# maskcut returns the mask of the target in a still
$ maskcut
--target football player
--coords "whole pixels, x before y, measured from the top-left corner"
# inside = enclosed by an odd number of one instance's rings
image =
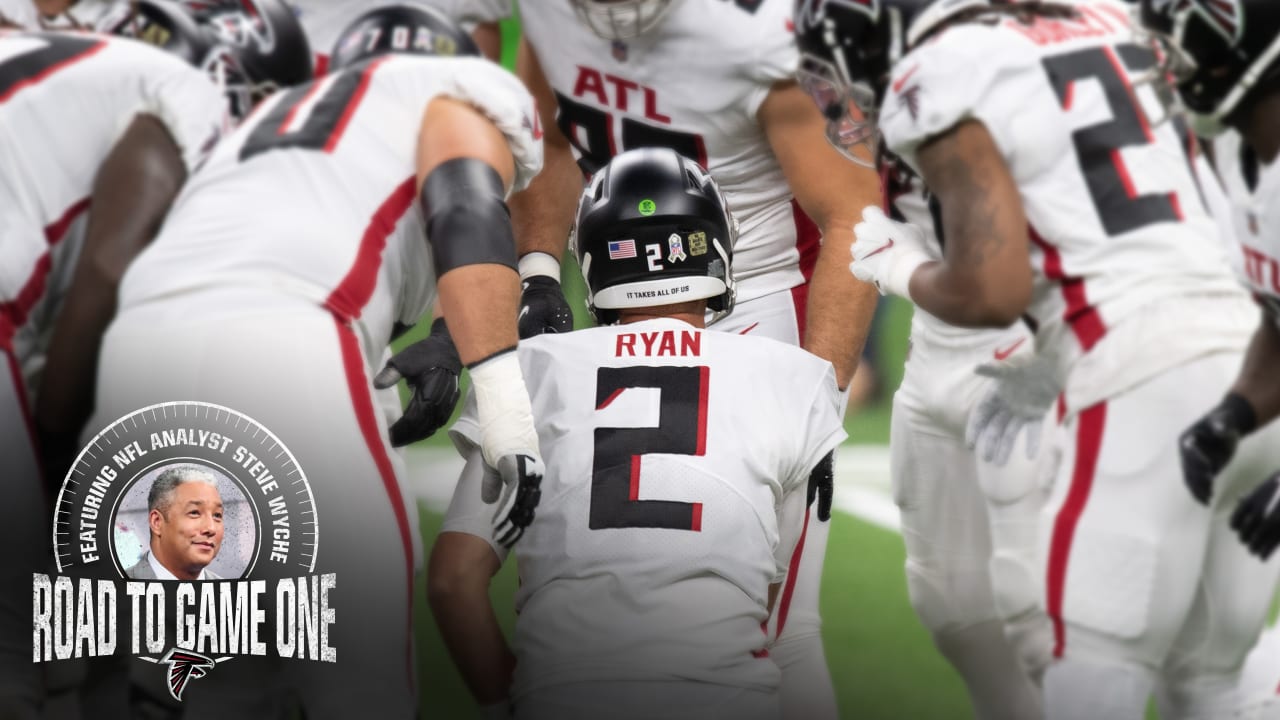
[[[483,457],[507,484],[506,506],[495,522],[507,529],[527,524],[537,503],[539,452],[515,346],[519,283],[505,196],[527,185],[541,164],[541,147],[533,132],[533,100],[514,77],[482,58],[436,56],[441,48],[466,48],[466,35],[435,11],[396,5],[373,10],[353,22],[327,77],[274,95],[218,147],[177,200],[160,236],[132,265],[120,290],[120,312],[103,342],[95,428],[139,407],[176,398],[216,403],[255,417],[287,446],[307,476],[324,534],[314,570],[338,575],[330,599],[343,619],[329,634],[339,662],[298,664],[285,670],[266,662],[250,688],[223,672],[187,692],[188,707],[214,708],[221,718],[263,713],[263,703],[282,702],[279,686],[295,688],[308,718],[407,717],[416,714],[412,613],[417,514],[400,492],[401,459],[388,446],[386,422],[376,410],[371,379],[397,325],[417,322],[437,292],[461,357],[479,394],[478,421]],[[401,37],[448,37],[452,43],[398,43]]]
[[[1041,534],[1045,605],[1053,625],[1053,661],[1044,677],[1047,718],[1141,718],[1158,677],[1163,716],[1222,717],[1232,712],[1238,670],[1266,615],[1278,565],[1258,567],[1231,535],[1226,519],[1238,496],[1279,461],[1280,435],[1249,437],[1218,481],[1209,509],[1169,485],[1179,474],[1175,440],[1184,427],[1226,390],[1239,367],[1255,313],[1232,282],[1215,223],[1206,212],[1178,123],[1151,124],[1146,118],[1160,116],[1158,94],[1148,85],[1134,86],[1158,61],[1149,46],[1135,42],[1124,7],[1110,2],[1000,3],[975,0],[928,3],[888,0],[878,4],[800,2],[796,24],[829,28],[822,68],[836,93],[827,110],[842,143],[874,136],[873,118],[886,146],[916,170],[939,201],[945,249],[941,260],[929,257],[917,228],[865,213],[853,250],[855,274],[957,326],[1006,326],[1026,313],[1036,324],[1036,350],[1052,363],[1060,395],[1052,452],[1053,485]]]
[[[815,493],[821,497],[817,515],[829,514],[832,451],[845,435],[841,423],[842,401],[830,363],[768,337],[704,331],[707,315],[722,316],[734,308],[735,223],[715,182],[699,165],[668,148],[627,151],[597,170],[580,203],[574,248],[589,290],[589,306],[602,327],[522,340],[518,353],[528,379],[548,468],[541,490],[547,501],[515,550],[521,574],[513,656],[494,618],[487,587],[509,552],[487,522],[492,511],[477,491],[485,485],[474,397],[451,432],[467,463],[433,551],[428,574],[429,595],[439,628],[477,700],[496,718],[513,702],[516,718],[780,718],[778,669],[769,657],[763,625],[798,538],[799,520]],[[651,257],[684,253],[685,257],[654,270]]]
[[[559,291],[559,264],[584,174],[596,173],[615,153],[639,147],[668,147],[704,165],[719,181],[742,227],[737,256],[738,310],[714,329],[765,336],[801,346],[834,363],[841,388],[848,387],[875,307],[875,291],[850,277],[844,267],[851,229],[862,209],[879,202],[878,181],[873,171],[847,163],[822,140],[823,121],[793,80],[797,57],[787,0],[740,2],[669,0],[526,0],[520,5],[524,36],[516,67],[538,101],[547,150],[546,172],[524,194],[513,199],[513,220],[521,247],[521,275],[526,288],[522,308],[522,335],[571,328],[571,317]],[[788,715],[818,719],[835,717],[836,707],[822,645],[818,593],[830,524],[803,517],[805,531],[771,622],[772,657],[784,670],[783,703]],[[681,253],[670,249],[649,259],[656,270],[683,262]]]
[[[0,351],[4,365],[0,409],[3,414],[0,455],[6,458],[6,500],[0,522],[6,553],[3,606],[4,621],[0,703],[13,701],[15,685],[31,701],[30,593],[20,591],[32,572],[43,570],[41,547],[47,549],[47,505],[78,448],[77,437],[89,414],[99,339],[113,313],[119,280],[129,262],[152,238],[185,179],[222,133],[228,118],[223,92],[201,70],[240,62],[239,50],[222,46],[179,9],[145,3],[144,12],[166,27],[173,52],[167,53],[131,40],[76,33],[0,32],[0,124],[7,128],[0,142],[0,212],[2,272],[0,276]],[[249,80],[272,81],[280,55],[264,55]]]

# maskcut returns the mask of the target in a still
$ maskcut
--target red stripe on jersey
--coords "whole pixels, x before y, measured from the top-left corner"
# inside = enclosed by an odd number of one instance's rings
[[[0,318],[4,319],[0,327],[0,348],[11,348],[13,334],[27,322],[30,311],[45,294],[48,275],[52,268],[52,255],[47,250],[36,262],[27,280],[12,300],[6,303],[0,304]],[[68,208],[60,218],[44,228],[45,239],[51,248],[57,245],[65,236],[70,227],[81,214],[87,210],[90,205],[90,198],[85,198],[78,201]]]
[[[709,366],[700,367],[699,391],[698,422],[697,428],[698,435],[695,456],[704,456],[706,452],[706,442],[709,389]]]
[[[377,278],[386,241],[400,220],[412,205],[415,193],[415,178],[411,177],[399,185],[377,210],[364,233],[353,265],[339,285],[325,302],[325,307],[345,321],[359,317],[364,306],[368,303],[376,286]]]
[[[104,40],[78,54],[45,68],[36,74],[18,81],[0,96],[0,104],[6,102],[23,89],[36,85],[55,73],[89,57],[101,51],[109,44]]]
[[[412,630],[413,600],[413,548],[408,520],[394,469],[379,429],[371,395],[372,391],[365,372],[364,360],[359,343],[353,331],[342,319],[335,317],[335,325],[337,330],[349,392],[359,427],[378,472],[396,521],[404,553],[407,594],[406,636],[406,671],[409,677],[410,686],[414,685]]]
[[[316,53],[314,60],[314,70],[313,74],[317,78],[323,77],[328,74],[330,58],[328,54]]]
[[[703,504],[694,502],[692,506],[691,530],[695,532],[701,532]]]
[[[1047,587],[1047,612],[1052,622],[1054,637],[1053,657],[1062,658],[1065,647],[1065,631],[1062,612],[1066,576],[1073,538],[1080,518],[1086,506],[1093,483],[1105,427],[1106,402],[1089,407],[1080,414],[1071,484],[1066,498],[1055,519],[1050,547],[1046,581]]]
[[[1143,107],[1137,98],[1124,66],[1116,55],[1114,49],[1108,45],[1104,45],[1102,49],[1113,66],[1117,77],[1121,80],[1130,100],[1131,106],[1137,110],[1136,115],[1143,130],[1147,143],[1153,143],[1155,140],[1145,113],[1140,109]]]
[[[1111,149],[1110,156],[1113,164],[1120,178],[1128,198],[1133,199],[1137,197],[1137,192],[1119,149]]]
[[[796,200],[792,199],[791,203],[796,235],[796,248],[799,253],[799,266],[803,279],[803,285],[792,288],[793,303],[795,308],[799,343],[803,344],[806,328],[808,285],[814,273],[821,246],[821,232],[815,222],[807,216]]]
[[[795,588],[809,523],[810,510],[806,509],[801,533],[798,540],[789,564],[787,576],[784,585],[778,608],[777,636],[781,638],[788,615]]]
[[[1071,81],[1066,85],[1064,96],[1061,102],[1063,109],[1069,111],[1071,109],[1074,99],[1075,81]]]
[[[627,388],[618,388],[607,397],[598,405],[597,410],[602,410],[606,408],[620,396]]]
[[[1089,304],[1083,278],[1066,276],[1063,270],[1061,256],[1057,249],[1042,238],[1033,228],[1029,227],[1029,236],[1032,242],[1041,249],[1044,256],[1044,270],[1046,277],[1052,281],[1059,283],[1066,305],[1063,317],[1070,327],[1084,350],[1089,351],[1106,333],[1106,328],[1095,308]]]
[[[368,89],[373,74],[381,64],[387,61],[391,56],[387,55],[374,60],[363,70],[361,80],[355,92],[345,108],[343,113],[326,143],[323,151],[330,154],[339,142],[346,128]]]
[[[641,466],[641,455],[631,455],[629,487],[629,501],[638,501],[639,497],[639,485]]]
[[[1179,222],[1183,221],[1186,219],[1176,192],[1169,192],[1168,196],[1170,204]],[[1197,178],[1193,171],[1193,179]]]
[[[306,105],[326,84],[321,80],[316,80],[304,95],[301,100],[294,104],[278,127],[277,130],[277,135],[283,135],[293,130],[293,123],[300,108]]]

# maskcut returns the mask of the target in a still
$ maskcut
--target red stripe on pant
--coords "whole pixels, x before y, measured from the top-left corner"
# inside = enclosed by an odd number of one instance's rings
[[[794,592],[804,548],[810,514],[810,509],[806,508],[802,530],[790,561],[787,575],[779,603],[778,612],[777,637],[781,637],[784,629]]]
[[[1066,498],[1055,519],[1049,553],[1046,583],[1047,611],[1052,623],[1054,635],[1054,658],[1062,658],[1065,647],[1065,632],[1062,609],[1071,546],[1078,523],[1086,507],[1094,480],[1106,422],[1106,402],[1088,408],[1080,413],[1078,422],[1074,464],[1070,486]]]
[[[411,688],[415,685],[413,666],[412,618],[413,612],[413,547],[409,523],[399,485],[378,425],[370,391],[370,386],[364,370],[364,361],[358,341],[351,328],[335,317],[335,323],[339,337],[346,377],[356,417],[362,434],[377,468],[394,514],[404,550],[407,589],[406,644],[406,670]]]

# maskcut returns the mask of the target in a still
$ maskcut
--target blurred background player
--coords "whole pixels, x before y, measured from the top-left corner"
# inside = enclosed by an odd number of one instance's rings
[[[616,152],[641,147],[667,147],[703,164],[717,177],[742,228],[738,250],[739,303],[735,315],[714,329],[765,336],[799,345],[834,363],[842,389],[852,378],[875,305],[875,291],[848,276],[844,249],[852,239],[850,230],[862,208],[878,201],[878,181],[872,171],[846,163],[822,139],[823,120],[793,80],[797,59],[787,0],[741,3],[648,0],[551,2],[528,0],[521,5],[523,32],[516,68],[538,101],[547,150],[545,170],[526,192],[512,198],[512,215],[521,254],[520,273],[524,285],[520,321],[521,337],[572,329],[572,315],[559,287],[560,262],[584,177],[601,169]],[[769,633],[778,639],[770,651],[784,672],[783,707],[794,717],[831,718],[837,711],[822,646],[818,593],[829,526],[804,516],[801,537]],[[678,252],[649,259],[657,268],[680,261]],[[839,251],[819,253],[822,240]]]
[[[1184,140],[1173,123],[1152,127],[1159,99],[1150,87],[1134,88],[1133,81],[1156,64],[1155,52],[1135,42],[1124,7],[1110,2],[1003,4],[977,2],[938,4],[947,17],[912,41],[891,31],[918,3],[890,2],[877,9],[843,5],[837,41],[855,47],[884,32],[907,51],[885,75],[861,65],[840,67],[834,80],[854,103],[853,84],[873,90],[855,107],[877,119],[887,147],[919,172],[940,203],[945,250],[942,261],[930,259],[918,229],[866,213],[853,248],[853,273],[955,325],[1004,326],[1028,313],[1037,326],[1037,351],[1050,360],[1062,392],[1054,441],[1054,485],[1042,528],[1046,609],[1054,625],[1054,660],[1044,676],[1046,718],[1140,718],[1158,678],[1162,716],[1221,717],[1232,712],[1239,667],[1262,625],[1275,582],[1276,565],[1260,570],[1230,534],[1226,515],[1280,450],[1279,437],[1245,443],[1208,510],[1169,486],[1178,475],[1176,437],[1210,399],[1222,393],[1239,367],[1253,312],[1229,276],[1221,240],[1204,206]],[[1034,137],[1015,131],[1014,114],[1020,127],[1037,127]]]
[[[183,39],[190,54],[170,54],[131,40],[86,34],[0,31],[0,124],[7,128],[0,140],[0,340],[4,366],[0,388],[0,456],[5,458],[4,546],[0,600],[0,716],[31,717],[41,702],[39,671],[30,658],[31,593],[24,586],[49,560],[51,500],[78,446],[77,437],[89,413],[98,342],[113,311],[116,287],[127,264],[152,238],[184,180],[218,138],[226,123],[226,104],[220,89],[197,68],[215,48],[189,18],[172,32]]]
[[[622,153],[596,172],[579,205],[575,245],[594,314],[604,327],[523,340],[519,352],[537,413],[547,468],[538,516],[516,548],[522,580],[512,656],[488,602],[488,583],[508,553],[489,528],[490,509],[476,491],[484,482],[473,398],[453,430],[455,443],[468,460],[429,563],[429,594],[441,633],[477,700],[500,718],[510,695],[517,718],[781,718],[778,669],[770,660],[762,627],[797,538],[792,529],[815,492],[822,496],[820,515],[830,512],[830,453],[844,436],[840,420],[842,402],[830,363],[770,338],[704,331],[705,319],[734,309],[734,222],[716,185],[701,167],[671,150],[654,148]],[[655,267],[647,258],[675,252],[684,258]]]
[[[1040,716],[1039,677],[1048,663],[1051,650],[1048,620],[1039,606],[1035,565],[1036,527],[1045,493],[1037,484],[1036,462],[1041,423],[1058,391],[1055,382],[1033,382],[1032,392],[1019,393],[1008,380],[1035,380],[1046,371],[1034,354],[1030,333],[1021,320],[1004,329],[982,330],[955,327],[917,308],[912,317],[910,348],[901,385],[894,396],[890,424],[890,475],[907,555],[905,571],[910,602],[941,653],[964,680],[976,718],[1024,718]],[[873,66],[886,73],[891,60],[887,45],[835,43],[826,23],[840,23],[839,10],[834,7],[821,14],[798,13],[795,24],[801,55],[800,82],[827,117],[843,118],[847,96],[836,81],[838,65]],[[877,158],[886,198],[885,212],[927,230],[930,258],[943,257],[938,199],[927,193],[917,174],[895,157],[880,151]],[[876,150],[869,132],[857,143],[839,144],[851,128],[834,125],[827,136],[855,162],[866,163]],[[926,14],[917,19],[907,14],[911,37],[919,37],[936,19]],[[1027,438],[1014,450],[1025,424]]]
[[[386,421],[375,410],[371,377],[397,325],[416,322],[440,290],[441,304],[479,394],[480,438],[485,462],[498,469],[512,490],[511,521],[527,524],[537,497],[514,492],[517,485],[537,486],[538,444],[514,347],[519,289],[505,195],[526,185],[541,165],[541,146],[532,133],[533,101],[511,74],[480,58],[434,56],[444,43],[400,43],[398,38],[447,37],[461,53],[472,47],[464,34],[436,12],[404,6],[377,8],[354,22],[328,77],[276,94],[218,148],[177,201],[160,238],[132,265],[119,294],[121,310],[103,344],[95,428],[135,408],[177,397],[225,405],[253,417],[278,436],[308,475],[325,535],[314,571],[338,574],[331,600],[342,618],[331,635],[339,663],[297,663],[280,670],[266,660],[250,684],[223,672],[187,693],[184,713],[205,712],[217,717],[274,715],[286,699],[281,687],[295,689],[307,718],[408,717],[417,712],[413,664],[412,593],[417,514],[400,493],[401,459],[386,445]]]

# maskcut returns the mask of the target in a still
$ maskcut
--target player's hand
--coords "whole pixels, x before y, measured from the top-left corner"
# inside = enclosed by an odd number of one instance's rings
[[[863,220],[854,227],[856,239],[851,248],[853,260],[849,267],[854,276],[865,282],[873,283],[882,295],[897,295],[909,299],[909,280],[920,265],[931,260],[925,246],[925,232],[917,226],[890,220],[879,207],[869,206],[862,211]]]
[[[1026,457],[1033,460],[1037,453],[1044,417],[1061,390],[1050,360],[1034,353],[1024,353],[1001,362],[976,366],[975,372],[994,381],[976,408],[970,413],[966,429],[966,446],[978,453],[983,460],[1001,466],[1006,464],[1019,434],[1026,431]]]
[[[374,388],[383,389],[394,386],[402,379],[406,380],[412,392],[409,402],[401,418],[390,427],[389,434],[393,446],[398,447],[427,438],[448,422],[459,399],[459,378],[461,362],[443,318],[438,318],[433,323],[428,337],[409,346],[391,358],[374,379]]]
[[[518,331],[520,339],[524,339],[545,333],[565,333],[573,330],[574,322],[573,313],[558,281],[550,276],[542,275],[534,275],[523,281],[521,303],[518,318]]]
[[[1258,487],[1240,502],[1231,518],[1231,527],[1250,551],[1265,562],[1280,543],[1280,514],[1277,510],[1277,506],[1280,502],[1280,473],[1277,473]]]
[[[1229,393],[1220,404],[1185,431],[1179,438],[1179,449],[1185,484],[1193,496],[1203,504],[1208,505],[1212,495],[1213,482],[1218,474],[1230,461],[1241,438],[1253,430],[1256,425],[1256,415],[1251,405],[1241,396],[1235,393]]]
[[[809,478],[807,492],[807,504],[811,506],[817,498],[817,516],[820,521],[827,522],[830,518],[834,490],[833,459],[834,451],[827,454],[812,470]]]
[[[486,466],[482,486],[482,500],[487,504],[498,503],[492,521],[496,541],[507,548],[511,547],[521,538],[526,528],[532,523],[541,495],[541,483],[545,472],[542,460],[536,451],[507,454],[499,459],[496,468]]]

